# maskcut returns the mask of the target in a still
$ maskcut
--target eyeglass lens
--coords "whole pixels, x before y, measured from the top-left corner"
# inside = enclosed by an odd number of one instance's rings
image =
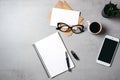
[[[73,28],[72,26],[72,31],[75,33],[80,33],[81,32],[80,27],[76,26],[74,26]]]

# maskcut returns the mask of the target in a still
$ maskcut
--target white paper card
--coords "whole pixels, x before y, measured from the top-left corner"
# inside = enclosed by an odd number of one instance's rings
[[[57,26],[58,21],[59,22],[63,22],[66,23],[70,25],[77,25],[78,24],[79,14],[81,12],[77,11],[70,10],[55,8],[52,9],[52,14],[50,22],[51,27],[52,26]]]
[[[49,77],[51,77],[51,78],[56,76],[57,75],[62,73],[68,70],[67,64],[66,60],[65,51],[67,51],[67,50],[61,38],[59,33],[57,32],[53,34],[35,43],[34,45],[41,60],[45,69],[47,72]],[[74,66],[73,62],[70,57],[68,53],[68,56],[70,64],[70,68],[73,68]]]

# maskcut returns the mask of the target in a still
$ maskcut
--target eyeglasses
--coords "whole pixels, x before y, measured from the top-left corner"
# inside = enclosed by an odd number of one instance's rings
[[[84,32],[84,26],[82,25],[74,25],[70,26],[65,23],[60,22],[60,23],[57,24],[57,28],[56,29],[61,31],[64,32],[68,32],[72,31],[73,33],[78,34],[82,32]]]

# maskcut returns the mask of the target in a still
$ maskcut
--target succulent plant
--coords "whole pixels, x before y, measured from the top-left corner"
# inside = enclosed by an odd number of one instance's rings
[[[120,9],[117,8],[117,4],[115,4],[111,3],[111,0],[109,4],[106,4],[103,10],[105,15],[107,15],[109,17],[113,17],[117,15],[120,11]]]

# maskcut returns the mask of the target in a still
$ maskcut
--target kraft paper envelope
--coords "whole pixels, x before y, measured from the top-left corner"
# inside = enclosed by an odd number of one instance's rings
[[[59,0],[55,6],[55,8],[59,8],[63,9],[72,10],[72,9],[68,3],[64,0],[65,1],[61,1]],[[78,22],[78,24],[83,25],[83,17],[80,16]],[[64,32],[67,36],[71,36],[73,32],[71,31],[69,32]],[[49,21],[51,18],[51,13],[52,13],[51,11],[49,15],[48,16]]]

